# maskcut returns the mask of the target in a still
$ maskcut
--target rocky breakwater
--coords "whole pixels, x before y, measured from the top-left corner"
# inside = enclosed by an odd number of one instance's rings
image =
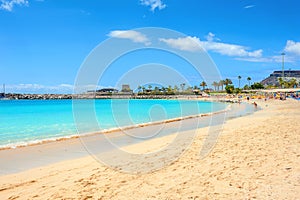
[[[5,94],[5,98],[8,99],[16,100],[21,99],[26,99],[30,100],[39,99],[72,99],[73,97],[73,95],[69,94],[24,94],[8,93],[9,94]]]

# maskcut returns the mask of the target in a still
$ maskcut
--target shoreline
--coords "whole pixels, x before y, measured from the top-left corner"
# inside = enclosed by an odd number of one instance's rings
[[[2,159],[2,165],[0,168],[0,175],[14,173],[50,164],[80,157],[89,156],[89,152],[86,151],[83,141],[92,144],[96,141],[101,141],[104,135],[111,140],[112,140],[122,147],[130,145],[133,143],[143,143],[144,140],[128,142],[127,134],[129,132],[133,135],[139,134],[146,137],[159,129],[163,128],[162,132],[156,137],[159,138],[175,134],[176,130],[180,132],[185,131],[208,127],[211,122],[211,116],[219,118],[226,115],[226,111],[231,111],[227,113],[228,120],[242,116],[246,116],[250,113],[256,112],[253,110],[248,110],[251,106],[246,103],[242,104],[234,104],[228,105],[227,109],[218,111],[214,114],[201,114],[193,116],[188,116],[184,119],[180,118],[168,120],[168,123],[153,123],[140,126],[135,126],[125,130],[115,130],[109,134],[93,133],[82,137],[78,136],[71,138],[63,139],[25,146],[18,148],[9,148],[0,150],[0,158],[8,157],[9,160]],[[111,150],[105,146],[100,148],[97,152],[106,152]],[[16,161],[20,167],[14,168],[9,167]],[[229,107],[236,107],[230,110]],[[49,160],[45,159],[50,156]],[[26,161],[31,159],[31,162]],[[65,154],[61,154],[62,151]]]
[[[97,134],[108,134],[113,133],[119,131],[132,129],[142,127],[154,125],[167,123],[189,119],[201,117],[210,116],[221,113],[226,112],[230,109],[230,105],[228,105],[225,109],[214,112],[195,114],[197,115],[192,115],[173,118],[162,120],[160,121],[148,122],[121,127],[116,127],[108,129],[106,129],[94,132],[88,132],[81,134],[73,134],[64,136],[41,139],[40,139],[24,142],[20,142],[3,145],[0,146],[0,151],[4,150],[20,148],[36,145],[40,145],[53,142],[60,141],[82,137],[86,137]],[[184,99],[177,99],[180,100],[193,100],[209,102],[231,103],[236,103],[238,102],[233,100],[213,99],[208,98],[198,99],[186,99],[182,98]]]
[[[193,143],[179,159],[159,170],[150,173],[134,175],[120,172],[103,165],[90,156],[64,160],[56,163],[34,168],[21,172],[0,176],[0,195],[3,199],[16,198],[32,199],[37,198],[63,199],[68,198],[82,199],[89,198],[116,199],[126,199],[130,198],[139,199],[151,198],[156,199],[185,199],[189,198],[200,199],[296,199],[300,188],[299,178],[300,174],[300,139],[297,133],[300,125],[296,123],[300,118],[299,101],[289,99],[283,102],[275,100],[255,100],[262,109],[252,114],[226,121],[217,144],[207,157],[200,159],[199,152],[208,131],[208,127],[197,129],[197,135]],[[127,151],[145,153],[158,149],[172,141],[173,135],[167,136],[124,147]],[[192,130],[188,130],[183,134],[189,134]],[[135,163],[129,163],[133,168]]]

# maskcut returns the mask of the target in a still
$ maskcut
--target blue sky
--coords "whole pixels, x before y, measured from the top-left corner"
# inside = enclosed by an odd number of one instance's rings
[[[0,83],[6,83],[7,92],[21,92],[40,93],[51,92],[68,93],[72,91],[72,87],[79,69],[84,60],[93,49],[102,42],[110,38],[128,39],[133,41],[139,37],[138,32],[129,32],[133,29],[145,27],[160,27],[170,29],[184,33],[187,37],[177,38],[165,38],[163,42],[170,46],[183,51],[194,51],[188,40],[203,46],[215,63],[223,78],[231,78],[236,86],[238,74],[242,76],[242,85],[247,84],[246,78],[250,76],[253,81],[259,81],[268,76],[272,71],[281,69],[281,53],[285,51],[286,69],[300,69],[300,16],[299,12],[300,2],[296,0],[279,0],[275,1],[265,0],[233,0],[229,1],[217,0],[112,0],[0,0]],[[146,53],[138,54],[134,57],[130,56],[111,69],[111,77],[125,65],[128,69],[138,64],[168,60],[164,63],[184,72],[191,84],[200,85],[201,77],[193,76],[193,71],[187,70],[184,64],[178,65],[181,61],[175,62],[172,56],[151,52],[152,57],[148,59]],[[115,86],[117,77],[102,79],[100,86]],[[171,85],[179,83],[170,81]]]

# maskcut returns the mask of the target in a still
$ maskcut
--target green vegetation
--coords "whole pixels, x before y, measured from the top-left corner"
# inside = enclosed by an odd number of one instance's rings
[[[137,91],[138,89],[138,95],[190,95],[197,94],[199,93],[197,85],[193,87],[197,89],[192,89],[194,88],[190,86],[186,88],[185,89],[186,84],[185,83],[181,83],[183,84],[180,84],[180,88],[176,85],[172,86],[170,85],[167,87],[161,87],[149,84],[150,85],[142,86],[138,86]]]
[[[235,88],[234,91],[235,94],[239,94],[242,93],[242,89],[238,88]]]
[[[246,84],[243,88],[243,90],[250,90],[251,88],[251,86],[249,87],[250,86]]]
[[[232,94],[234,91],[234,86],[232,85],[226,85],[225,89],[228,94]]]
[[[231,79],[227,78],[226,79],[212,82],[211,86],[214,89],[207,89],[208,84],[203,80],[199,85],[191,86],[186,85],[186,83],[182,83],[178,85],[173,86],[169,85],[168,87],[161,87],[149,85],[143,86],[138,86],[138,95],[194,95],[201,94],[201,91],[205,92],[209,94],[213,94],[215,95],[227,93],[228,94],[237,94],[241,93],[246,90],[257,90],[266,88],[259,82],[255,82],[251,85],[252,77],[247,77],[248,84],[241,88],[241,82],[242,76],[237,76],[238,82],[238,88],[235,88]],[[280,87],[288,88],[295,87],[300,85],[295,78],[288,81],[285,81],[279,78]],[[267,86],[266,89],[272,89],[277,88],[276,86]]]
[[[285,88],[294,88],[299,86],[300,82],[298,84],[297,81],[295,78],[291,79],[288,81],[284,80],[281,78],[278,79],[280,87]]]
[[[232,84],[232,80],[227,78],[224,80],[224,85],[227,86],[231,84]]]
[[[251,89],[264,89],[264,86],[260,83],[257,82],[251,85]]]

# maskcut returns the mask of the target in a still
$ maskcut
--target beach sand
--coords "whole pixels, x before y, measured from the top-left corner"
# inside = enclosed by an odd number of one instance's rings
[[[229,120],[224,124],[222,133],[218,139],[217,143],[209,155],[200,160],[199,153],[208,132],[208,128],[199,129],[195,139],[191,146],[183,153],[179,159],[159,170],[143,174],[130,174],[117,171],[101,164],[91,157],[86,157],[73,160],[68,160],[15,174],[0,176],[0,199],[300,199],[300,114],[300,101],[288,100],[284,101],[272,100],[265,102],[261,100],[255,100],[263,109],[251,115]],[[143,153],[155,150],[172,141],[175,136],[171,135],[142,143],[126,147],[126,151]]]

